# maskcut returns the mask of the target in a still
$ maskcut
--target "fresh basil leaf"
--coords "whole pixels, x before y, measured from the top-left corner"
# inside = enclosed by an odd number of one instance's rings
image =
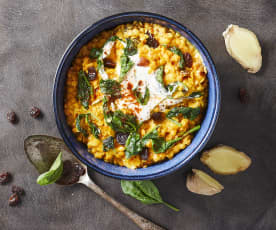
[[[125,153],[126,158],[129,159],[131,156],[139,154],[142,151],[143,147],[144,147],[139,134],[135,132],[132,132],[128,137],[128,138],[125,145],[126,148]]]
[[[86,117],[86,114],[79,114],[76,119],[76,129],[86,137],[88,136],[88,135],[87,131],[83,128],[81,126],[81,120]]]
[[[88,109],[89,105],[89,102],[90,96],[93,96],[93,87],[88,80],[86,75],[84,71],[80,70],[78,74],[78,92],[77,96],[81,103],[85,109]]]
[[[158,189],[154,184],[153,182],[149,181],[131,181],[121,180],[121,187],[124,194],[131,196],[145,204],[163,204],[172,209],[175,211],[179,211],[179,209],[175,208],[175,207],[163,201]]]
[[[119,81],[121,82],[124,78],[124,77],[130,69],[131,69],[134,64],[127,55],[123,54],[120,58],[121,69],[120,72],[120,77]]]
[[[62,153],[59,153],[58,157],[56,159],[49,170],[49,171],[46,172],[40,175],[37,179],[37,183],[40,185],[46,185],[51,184],[55,182],[61,177],[63,169]]]
[[[191,99],[198,98],[202,96],[202,92],[192,92],[191,94],[184,98],[187,99]]]
[[[134,94],[138,102],[142,105],[146,105],[148,102],[150,98],[150,93],[148,87],[146,87],[145,93],[143,97],[140,91],[139,93],[136,88],[134,91]]]
[[[99,136],[101,132],[99,128],[92,122],[92,115],[90,114],[86,114],[86,123],[87,121],[89,128],[90,126],[91,133],[97,138],[99,138]]]
[[[172,108],[167,114],[167,117],[170,118],[178,116],[180,114],[182,114],[184,118],[186,118],[190,120],[194,120],[200,113],[200,109],[199,107],[195,108],[187,107],[176,107]]]
[[[105,80],[101,79],[100,82],[100,89],[103,94],[113,96],[119,96],[120,94],[120,83],[116,81],[111,79]]]
[[[185,65],[185,62],[184,57],[182,51],[178,48],[174,46],[172,47],[170,47],[169,50],[174,53],[178,55],[179,57],[180,55],[179,67],[180,69],[184,69]]]
[[[136,42],[134,42],[129,38],[127,38],[126,41],[126,47],[124,49],[124,55],[128,56],[132,56],[136,54],[137,52],[137,47],[135,43]]]
[[[114,149],[114,137],[111,136],[103,140],[103,151],[105,152],[111,149]]]
[[[156,79],[163,87],[164,85],[163,77],[164,73],[164,66],[160,66],[156,69],[155,74]]]
[[[100,48],[92,48],[90,52],[90,58],[94,59],[99,58],[102,54],[102,49]]]

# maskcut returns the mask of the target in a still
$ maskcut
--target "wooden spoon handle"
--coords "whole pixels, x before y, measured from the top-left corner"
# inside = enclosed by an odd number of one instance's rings
[[[81,183],[85,185],[99,195],[104,199],[110,203],[124,214],[130,219],[143,230],[165,230],[165,229],[157,225],[145,218],[139,215],[117,201],[110,196],[103,190],[91,180],[87,174],[85,174],[85,175],[81,177],[79,183]]]

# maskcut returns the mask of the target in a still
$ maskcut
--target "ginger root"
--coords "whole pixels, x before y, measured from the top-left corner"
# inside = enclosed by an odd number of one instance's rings
[[[207,151],[203,153],[200,159],[202,163],[206,165],[214,172],[218,174],[227,175],[232,175],[245,170],[249,167],[251,163],[251,159],[246,154],[235,149],[231,147],[223,145],[220,145]]]
[[[203,195],[207,195],[210,196],[218,193],[222,191],[224,188],[219,182],[207,174],[200,170],[196,169],[192,169],[192,173],[188,175],[187,179],[186,184],[187,189],[191,192]]]
[[[242,65],[243,68],[247,69],[249,73],[255,73],[259,71],[262,65],[262,61],[261,48],[258,40],[255,34],[251,31],[245,28],[242,28],[236,25],[231,25],[223,32],[223,36],[225,40],[226,49],[230,56],[232,56],[238,63]]]

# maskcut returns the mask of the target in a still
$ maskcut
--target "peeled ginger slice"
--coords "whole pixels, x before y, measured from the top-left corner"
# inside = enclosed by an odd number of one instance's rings
[[[210,150],[203,153],[200,159],[202,163],[206,165],[214,172],[218,174],[227,175],[232,175],[245,170],[249,167],[251,163],[251,159],[244,153],[237,150],[229,146],[221,145],[220,146],[210,149]]]
[[[245,28],[240,27],[236,25],[231,25],[223,32],[223,36],[225,40],[226,49],[230,56],[232,56],[238,63],[242,65],[243,68],[247,69],[249,73],[255,73],[259,71],[262,65],[261,47],[257,38],[255,34],[251,31]]]

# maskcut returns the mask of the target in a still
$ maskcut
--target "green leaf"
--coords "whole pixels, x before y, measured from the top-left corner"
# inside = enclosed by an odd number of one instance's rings
[[[187,107],[176,107],[172,108],[167,114],[168,119],[169,118],[176,117],[180,114],[182,114],[184,118],[186,118],[190,120],[194,120],[200,113],[200,109],[199,107],[195,108]]]
[[[103,151],[105,152],[111,149],[114,149],[114,137],[111,136],[103,140]]]
[[[121,69],[120,72],[120,78],[119,80],[120,82],[123,81],[124,77],[127,73],[132,67],[134,64],[127,55],[123,54],[120,58]]]
[[[104,64],[102,59],[99,57],[97,60],[97,69],[98,71],[102,68]]]
[[[155,76],[157,81],[163,86],[164,86],[163,76],[164,72],[164,66],[159,66],[155,72]]]
[[[191,99],[198,98],[202,96],[202,92],[192,92],[191,94],[184,98],[187,99]]]
[[[181,123],[171,118],[166,117],[168,118],[167,119],[171,121],[179,127],[183,126],[182,125]]]
[[[119,40],[123,42],[123,40],[117,36],[115,35],[113,36],[112,36],[107,40],[105,44],[111,41],[114,41]]]
[[[178,48],[174,46],[172,47],[170,47],[169,50],[174,53],[178,55],[179,57],[180,55],[179,67],[180,69],[184,69],[185,65],[185,62],[182,51]]]
[[[49,171],[46,172],[40,175],[37,179],[37,183],[40,185],[46,185],[51,184],[55,182],[61,177],[63,169],[62,153],[59,153],[58,157],[56,159],[49,170]]]
[[[115,96],[119,96],[120,94],[120,83],[116,81],[111,79],[105,80],[101,79],[100,82],[100,88],[102,93],[106,95]]]
[[[129,38],[127,38],[126,41],[126,47],[124,49],[124,55],[128,56],[132,56],[136,54],[137,52],[137,48],[135,43]]]
[[[76,129],[86,137],[88,136],[88,135],[87,131],[83,128],[81,126],[81,120],[86,117],[86,114],[79,114],[76,119]]]
[[[126,149],[125,150],[125,155],[128,160],[131,156],[139,154],[142,150],[144,146],[143,145],[142,140],[141,142],[140,135],[138,133],[132,132],[128,137],[128,138],[125,145]]]
[[[171,83],[167,85],[167,89],[170,94],[172,95],[178,88],[178,87],[182,86],[182,87],[184,91],[188,91],[189,90],[187,86],[182,82],[177,81],[172,83]]]
[[[94,59],[99,58],[102,54],[102,49],[100,48],[92,48],[90,54],[90,58]]]
[[[79,100],[80,100],[82,105],[83,105],[85,109],[88,109],[89,105],[89,102],[90,96],[93,96],[93,87],[88,80],[84,71],[80,70],[78,76],[78,92],[77,96]]]
[[[180,210],[171,205],[163,201],[158,189],[154,184],[153,182],[149,181],[129,181],[121,180],[121,187],[124,194],[131,196],[145,204],[156,204],[161,203],[159,204],[164,204],[169,207],[175,211],[179,211]]]
[[[148,103],[150,96],[150,92],[147,86],[145,92],[144,96],[142,96],[141,92],[138,92],[136,88],[134,91],[134,94],[137,100],[140,104],[145,105]]]
[[[86,121],[88,124],[88,125],[90,128],[91,133],[97,138],[99,138],[99,136],[101,132],[99,128],[92,122],[92,114],[88,113],[90,114],[86,114]]]

